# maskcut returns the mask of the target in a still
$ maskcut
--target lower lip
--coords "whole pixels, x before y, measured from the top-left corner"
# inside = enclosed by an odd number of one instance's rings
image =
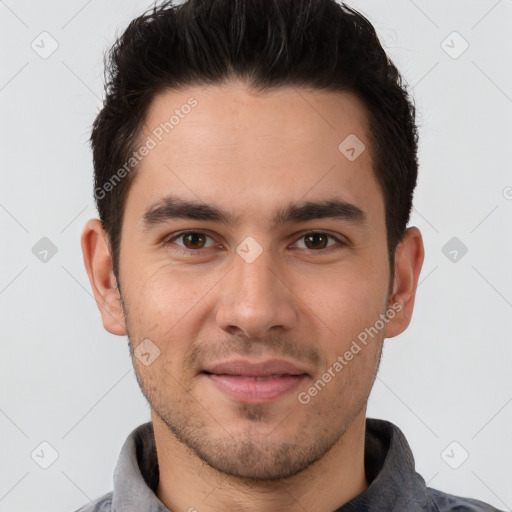
[[[289,375],[266,380],[256,380],[255,378],[238,376],[209,374],[205,373],[206,377],[219,389],[234,399],[239,401],[250,402],[264,402],[276,399],[297,387],[303,380],[306,376],[305,374],[299,375]]]

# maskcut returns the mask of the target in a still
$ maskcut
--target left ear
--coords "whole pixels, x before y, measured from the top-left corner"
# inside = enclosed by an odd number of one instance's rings
[[[393,287],[388,308],[395,310],[395,317],[391,317],[386,327],[386,338],[394,337],[402,333],[409,326],[412,316],[417,286],[424,258],[424,248],[421,233],[417,227],[411,227],[406,230],[404,237],[397,246],[395,254],[395,271]]]

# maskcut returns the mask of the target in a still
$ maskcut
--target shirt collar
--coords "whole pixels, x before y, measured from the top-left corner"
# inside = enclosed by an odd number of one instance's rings
[[[425,481],[415,470],[415,463],[413,455],[405,436],[398,427],[387,421],[367,418],[366,423],[365,454],[365,466],[366,476],[370,487],[334,512],[354,512],[363,510],[369,512],[381,512],[385,510],[405,510],[409,512],[426,510],[429,501]]]
[[[113,482],[112,512],[131,512],[135,510],[151,512],[170,512],[168,508],[157,498],[157,492],[159,477],[159,473],[156,447],[152,423],[148,422],[138,427],[130,433],[123,446],[116,466],[114,471]]]
[[[424,510],[428,499],[425,483],[422,477],[415,472],[413,456],[405,437],[399,428],[387,421],[368,418],[366,422],[365,455],[365,470],[369,487],[361,494],[339,508],[334,512],[354,512],[362,510],[373,512],[385,510]],[[157,455],[152,423],[148,422],[134,429],[124,443],[114,472],[114,484],[112,500],[112,512],[130,512],[134,510],[144,510],[150,512],[171,512],[157,497],[159,474]]]

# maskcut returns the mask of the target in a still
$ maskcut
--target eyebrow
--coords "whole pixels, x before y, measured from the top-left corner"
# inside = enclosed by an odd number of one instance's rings
[[[217,222],[222,223],[229,227],[235,225],[239,220],[239,216],[234,216],[228,212],[216,206],[196,200],[188,200],[175,196],[169,195],[150,206],[144,212],[142,220],[142,230],[148,230],[157,225],[176,219],[184,219]],[[302,201],[298,203],[293,203],[276,211],[271,223],[271,228],[290,223],[322,219],[344,220],[353,223],[362,225],[367,223],[367,215],[362,209],[355,205],[339,198],[332,198],[327,200],[313,201]]]

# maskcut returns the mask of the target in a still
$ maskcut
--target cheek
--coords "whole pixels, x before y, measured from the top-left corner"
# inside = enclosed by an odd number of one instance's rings
[[[342,339],[357,335],[359,331],[373,324],[385,308],[387,281],[382,277],[377,277],[370,275],[371,271],[357,272],[352,268],[345,271],[339,271],[328,276],[319,283],[309,302],[311,307],[332,331]]]
[[[151,371],[156,372],[163,378],[177,377],[187,371],[183,367],[183,363],[208,320],[211,304],[211,290],[220,284],[217,273],[209,272],[200,273],[191,269],[184,271],[166,264],[157,266],[153,265],[142,275],[131,274],[130,285],[126,290],[128,301],[127,311],[131,342],[136,346],[146,337],[158,346],[161,356],[157,359],[158,365]]]
[[[144,378],[147,387],[155,386],[154,393],[158,392],[158,382],[171,382],[178,380],[183,370],[180,365],[185,353],[190,345],[190,340],[195,339],[196,333],[195,329],[196,323],[190,324],[188,315],[192,314],[194,304],[200,301],[202,295],[198,289],[197,280],[191,285],[183,279],[176,278],[168,269],[161,268],[140,276],[130,275],[131,286],[126,288],[126,293],[128,297],[127,312],[130,329],[130,341],[136,348],[143,340],[148,339],[158,347],[159,355],[151,365],[147,367],[139,364],[141,374]]]
[[[129,279],[130,283],[127,289],[131,307],[130,312],[132,316],[136,315],[136,320],[151,329],[156,324],[162,324],[165,328],[180,321],[195,304],[199,303],[202,298],[215,280],[206,276],[201,276],[192,270],[181,272],[168,265],[154,264],[145,268],[143,273],[137,274],[132,272]],[[143,268],[143,265],[134,265],[134,268]]]

